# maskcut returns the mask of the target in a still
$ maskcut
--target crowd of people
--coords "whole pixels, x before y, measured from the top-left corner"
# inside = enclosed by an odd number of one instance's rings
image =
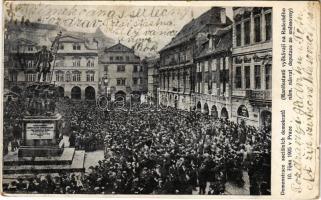
[[[215,119],[211,116],[199,113],[183,111],[171,108],[157,110],[153,107],[147,110],[122,111],[120,110],[102,111],[93,103],[75,103],[68,99],[64,99],[57,103],[58,112],[62,114],[71,134],[69,138],[70,146],[88,151],[104,148],[105,159],[100,161],[97,166],[93,166],[84,174],[62,174],[24,178],[5,186],[8,191],[23,191],[39,193],[90,193],[113,194],[191,194],[198,188],[198,194],[210,194],[217,195],[226,193],[225,185],[228,182],[239,187],[244,187],[244,173],[248,173],[251,195],[270,194],[271,142],[271,130],[267,127],[256,128],[252,126],[248,126],[243,123],[238,124],[224,119]],[[206,190],[209,182],[209,191]]]

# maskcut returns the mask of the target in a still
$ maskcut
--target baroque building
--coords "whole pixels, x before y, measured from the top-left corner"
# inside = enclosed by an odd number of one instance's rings
[[[56,59],[52,68],[52,80],[58,87],[58,92],[60,96],[67,96],[73,99],[81,99],[92,100],[96,99],[98,88],[98,76],[99,71],[98,62],[98,48],[97,43],[88,43],[84,40],[80,38],[73,36],[69,35],[65,35],[60,38],[59,43],[59,50],[58,48]]]
[[[105,49],[101,56],[99,60],[100,68],[99,67],[100,73],[99,79],[102,84],[100,90],[104,93],[109,95],[112,101],[121,98],[128,100],[133,97],[132,93],[137,95],[135,97],[139,98],[141,94],[147,94],[147,67],[141,62],[140,57],[136,55],[133,49],[128,47],[124,45],[120,43]]]
[[[231,66],[231,62],[232,32],[231,25],[225,28],[219,29],[213,34],[208,35],[209,40],[202,44],[200,54],[195,59],[196,64],[197,62],[195,91],[192,95],[192,98],[196,105],[195,109],[200,112],[211,115],[215,118],[230,118],[231,102]]]
[[[271,124],[272,88],[272,8],[257,8],[253,7],[249,8],[245,7],[234,7],[233,12],[234,21],[233,28],[233,48],[232,55],[233,59],[232,70],[233,77],[232,100],[232,105],[231,114],[232,119],[238,122],[244,121],[247,125],[262,126],[266,125],[268,128]]]
[[[193,19],[182,28],[178,33],[165,47],[160,50],[160,60],[159,79],[160,83],[159,96],[159,102],[160,104],[174,107],[185,110],[190,110],[194,108],[196,104],[195,99],[191,98],[191,94],[195,92],[197,82],[197,66],[195,60],[201,49],[202,44],[208,40],[207,36],[214,33],[219,29],[226,27],[232,23],[230,19],[226,15],[224,8],[214,7],[209,10],[197,18]]]

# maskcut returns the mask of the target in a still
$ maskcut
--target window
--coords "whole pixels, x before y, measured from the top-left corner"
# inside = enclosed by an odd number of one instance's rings
[[[125,72],[125,65],[117,65],[117,72]]]
[[[94,73],[87,73],[86,78],[87,82],[94,82]]]
[[[247,89],[251,87],[251,77],[250,66],[246,66],[244,67],[245,79],[245,88],[247,88]]]
[[[119,57],[120,61],[123,61],[123,56],[121,56]]]
[[[64,45],[62,44],[60,44],[59,48],[60,50],[64,50]]]
[[[272,83],[271,84],[272,79],[271,81],[272,73],[272,69],[271,64],[267,64],[266,66],[265,64],[265,77],[266,89],[271,89]]]
[[[66,74],[66,81],[69,82],[71,80],[71,76],[69,71],[67,71]]]
[[[250,44],[250,31],[251,27],[250,25],[250,21],[248,20],[249,21],[245,21],[244,24],[244,44]]]
[[[63,72],[59,71],[61,72],[56,72],[56,81],[61,82],[65,81],[64,80],[64,72]]]
[[[126,81],[126,79],[124,78],[118,78],[117,81],[117,85],[120,86],[124,86]]]
[[[261,89],[261,69],[260,65],[255,65],[255,88],[257,89]]]
[[[266,28],[266,40],[271,40],[272,34],[272,24],[271,13],[267,13],[266,15],[265,13]]]
[[[104,71],[107,72],[108,72],[108,65],[104,65]]]
[[[87,60],[87,67],[94,67],[94,60],[90,58],[90,59]]]
[[[52,73],[48,73],[47,76],[47,81],[50,82],[51,82],[52,78]]]
[[[138,70],[138,66],[136,65],[134,65],[133,70],[133,72],[137,72]]]
[[[28,51],[33,51],[33,46],[28,46]]]
[[[133,84],[136,85],[138,84],[138,79],[137,78],[133,78]]]
[[[260,16],[256,16],[254,19],[255,35],[255,42],[260,42],[261,40],[261,18]]]
[[[237,24],[236,27],[236,46],[241,46],[241,24]]]
[[[73,67],[80,67],[80,64],[81,58],[73,58]]]
[[[29,82],[33,82],[36,81],[36,74],[32,73],[26,73],[25,76],[25,81]]]
[[[73,43],[73,50],[81,50],[81,48],[80,44],[75,43],[74,45]]]
[[[126,61],[129,61],[129,56],[126,56]]]
[[[237,67],[236,66],[235,81],[235,88],[242,88],[242,75],[241,66]]]
[[[33,61],[31,60],[30,59],[27,63],[27,68],[33,68]]]
[[[111,55],[110,60],[111,61],[113,61],[113,57]]]
[[[72,79],[74,82],[81,81],[81,72],[73,72],[72,77]]]
[[[116,61],[119,61],[119,56],[116,56]]]

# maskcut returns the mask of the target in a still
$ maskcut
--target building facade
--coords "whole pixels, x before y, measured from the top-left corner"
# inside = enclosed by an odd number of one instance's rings
[[[217,30],[226,27],[232,23],[230,19],[226,15],[224,8],[214,7],[197,18],[194,19],[184,26],[180,32],[173,38],[171,42],[164,47],[160,52],[160,65],[159,74],[160,80],[159,99],[159,103],[165,105],[174,107],[185,110],[190,110],[194,108],[196,104],[195,99],[191,98],[191,94],[195,92],[197,78],[196,77],[197,66],[194,59],[199,54],[202,44],[209,39],[207,39],[207,34],[213,34]]]
[[[271,126],[272,86],[272,8],[258,8],[236,7],[233,10],[234,23],[233,26],[233,48],[232,55],[233,59],[232,70],[233,78],[232,105],[231,114],[232,119],[238,122],[243,121],[247,124],[257,126]]]
[[[84,40],[80,38],[73,36],[69,35],[65,35],[60,38],[59,43],[59,48],[57,52],[57,55],[52,68],[52,81],[58,88],[58,92],[60,96],[67,96],[73,99],[82,100],[80,99],[91,100],[95,100],[98,90],[98,79],[99,75],[98,56],[98,51],[97,44],[93,43],[88,43]]]
[[[99,60],[100,66],[100,74],[99,79],[101,83],[101,87],[100,89],[102,93],[106,93],[110,96],[112,100],[116,100],[121,97],[127,100],[133,96],[132,94],[136,94],[135,98],[140,98],[141,94],[147,94],[147,68],[142,64],[139,56],[135,55],[134,50],[120,43],[105,49]]]
[[[159,82],[159,60],[160,62],[159,57],[154,57],[146,59],[148,72],[148,96],[152,102],[156,104],[158,101],[157,97]]]
[[[231,71],[231,59],[232,51],[231,53],[232,41],[232,27],[230,26],[218,30],[213,35],[209,35],[209,40],[202,45],[202,49],[199,55],[195,59],[197,68],[196,71],[196,81],[194,93],[192,93],[192,98],[195,103],[196,101],[195,109],[200,112],[211,115],[215,118],[230,118],[231,110]]]
[[[53,25],[34,23],[29,22],[29,20],[15,21],[11,20],[5,22],[4,39],[4,89],[17,93],[22,92],[26,86],[35,81],[37,81],[37,71],[35,67],[35,54],[40,51],[42,46],[47,46],[47,47],[51,45],[50,37],[55,37],[59,31],[57,26]]]

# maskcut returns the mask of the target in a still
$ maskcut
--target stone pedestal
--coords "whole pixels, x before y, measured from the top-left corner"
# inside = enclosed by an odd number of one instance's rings
[[[18,151],[10,152],[4,156],[3,175],[3,179],[9,181],[19,176],[23,177],[32,174],[48,174],[66,172],[72,173],[73,172],[84,172],[85,151],[77,150],[74,148],[59,147],[59,138],[62,122],[60,114],[54,114],[49,116],[26,116],[23,120],[23,124],[21,145]]]
[[[23,120],[22,128],[23,126],[22,134],[22,138],[21,145],[18,151],[18,157],[46,157],[57,156],[62,155],[63,149],[59,147],[59,140],[58,142],[60,132],[61,122],[61,118],[62,118],[60,114],[56,114],[48,116],[26,116]]]

